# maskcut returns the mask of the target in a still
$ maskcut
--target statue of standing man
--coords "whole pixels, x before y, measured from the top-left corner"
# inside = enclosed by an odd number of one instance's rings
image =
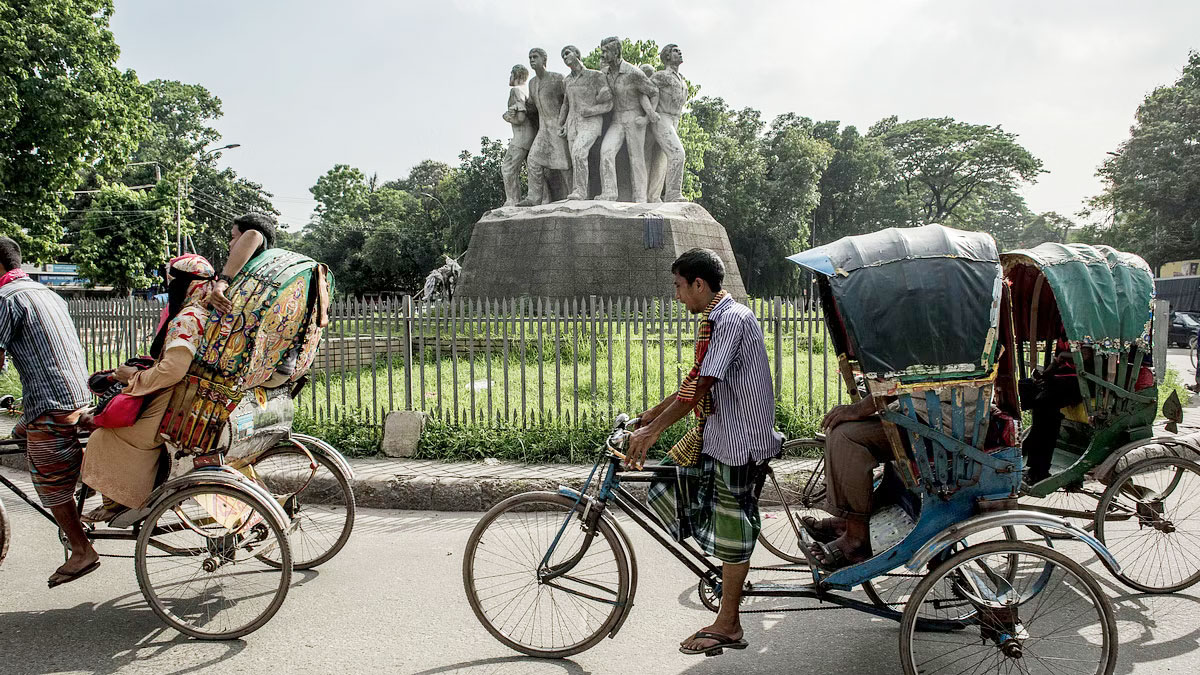
[[[656,92],[654,86],[641,69],[625,61],[621,54],[621,41],[616,37],[607,37],[601,43],[602,58],[606,68],[606,74],[613,97],[613,114],[611,122],[602,142],[600,167],[602,191],[596,200],[618,200],[616,164],[617,155],[623,145],[627,148],[631,168],[632,201],[639,202],[647,198],[648,178],[645,156],[645,142],[647,123],[655,124],[659,116],[649,98]]]
[[[502,118],[512,126],[513,135],[510,141],[501,167],[506,199],[504,206],[515,206],[521,200],[520,187],[520,171],[525,162],[536,133],[536,128],[527,113],[528,94],[526,88],[529,72],[525,66],[518,64],[511,69],[509,84],[510,88],[507,107]]]
[[[601,134],[603,127],[603,116],[612,109],[613,99],[606,76],[602,72],[586,68],[582,63],[580,50],[573,45],[567,45],[561,51],[561,56],[571,72],[565,79],[565,100],[560,118],[561,132],[569,142],[573,179],[572,190],[566,199],[573,200],[587,199],[589,195],[589,155],[592,147]]]
[[[651,124],[653,138],[658,142],[649,159],[649,189],[647,198],[648,202],[671,201],[686,201],[682,195],[683,173],[686,155],[677,131],[683,108],[686,103],[688,91],[686,82],[679,72],[679,67],[683,60],[681,51],[676,44],[668,44],[659,53],[665,69],[655,73],[651,79],[657,90],[654,100],[659,118]]]
[[[553,189],[548,183],[556,184],[562,192],[562,187],[571,183],[566,173],[570,170],[567,141],[559,132],[559,122],[565,91],[565,79],[562,74],[546,70],[548,57],[544,49],[535,47],[529,51],[529,62],[535,74],[528,86],[529,97],[527,106],[538,115],[538,130],[528,155],[529,192],[518,206],[532,206],[550,202]]]

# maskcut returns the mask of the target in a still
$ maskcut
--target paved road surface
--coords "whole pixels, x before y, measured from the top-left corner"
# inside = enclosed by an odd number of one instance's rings
[[[521,658],[494,641],[473,618],[461,587],[460,564],[465,541],[478,516],[458,513],[369,511],[362,514],[354,537],[343,553],[318,572],[298,572],[286,603],[270,624],[243,640],[227,643],[196,642],[163,628],[144,603],[136,585],[131,559],[108,559],[94,575],[58,589],[46,590],[44,579],[60,560],[53,530],[30,509],[4,497],[14,519],[15,542],[0,572],[0,673],[326,673],[344,669],[354,672],[573,675],[616,673],[859,673],[871,675],[898,672],[896,624],[845,610],[759,614],[746,617],[749,650],[716,658],[686,657],[675,652],[675,642],[711,619],[696,601],[694,582],[676,562],[634,533],[642,574],[637,605],[620,635],[569,661],[540,661]],[[1121,632],[1120,673],[1200,673],[1200,596],[1195,592],[1163,597],[1133,596],[1104,576],[1101,582],[1116,600]],[[103,552],[129,553],[131,544],[105,541]],[[774,608],[794,603],[772,599]]]

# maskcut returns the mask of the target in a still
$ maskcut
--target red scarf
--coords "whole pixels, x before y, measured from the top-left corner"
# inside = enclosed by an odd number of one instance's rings
[[[0,277],[0,287],[2,287],[10,282],[20,279],[28,278],[28,274],[19,268],[15,268],[7,272],[7,273]]]

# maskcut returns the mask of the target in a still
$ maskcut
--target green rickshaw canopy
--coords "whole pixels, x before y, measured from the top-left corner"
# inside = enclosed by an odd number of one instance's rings
[[[1052,290],[1067,339],[1109,350],[1119,349],[1122,343],[1147,342],[1154,289],[1153,275],[1147,263],[1138,256],[1101,245],[1045,243],[1033,248],[1017,250],[1001,254],[1006,276],[1012,276],[1015,267],[1031,265],[1042,273]]]

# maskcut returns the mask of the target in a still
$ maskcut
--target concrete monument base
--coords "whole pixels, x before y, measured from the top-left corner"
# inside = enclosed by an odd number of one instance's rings
[[[740,301],[746,300],[746,291],[724,227],[702,207],[691,202],[637,203],[585,200],[571,200],[534,207],[504,207],[490,211],[475,225],[463,265],[463,274],[454,295],[467,298],[547,297],[551,298],[602,297],[658,297],[674,295],[671,263],[686,250],[699,246],[714,250],[726,264],[724,287]]]

